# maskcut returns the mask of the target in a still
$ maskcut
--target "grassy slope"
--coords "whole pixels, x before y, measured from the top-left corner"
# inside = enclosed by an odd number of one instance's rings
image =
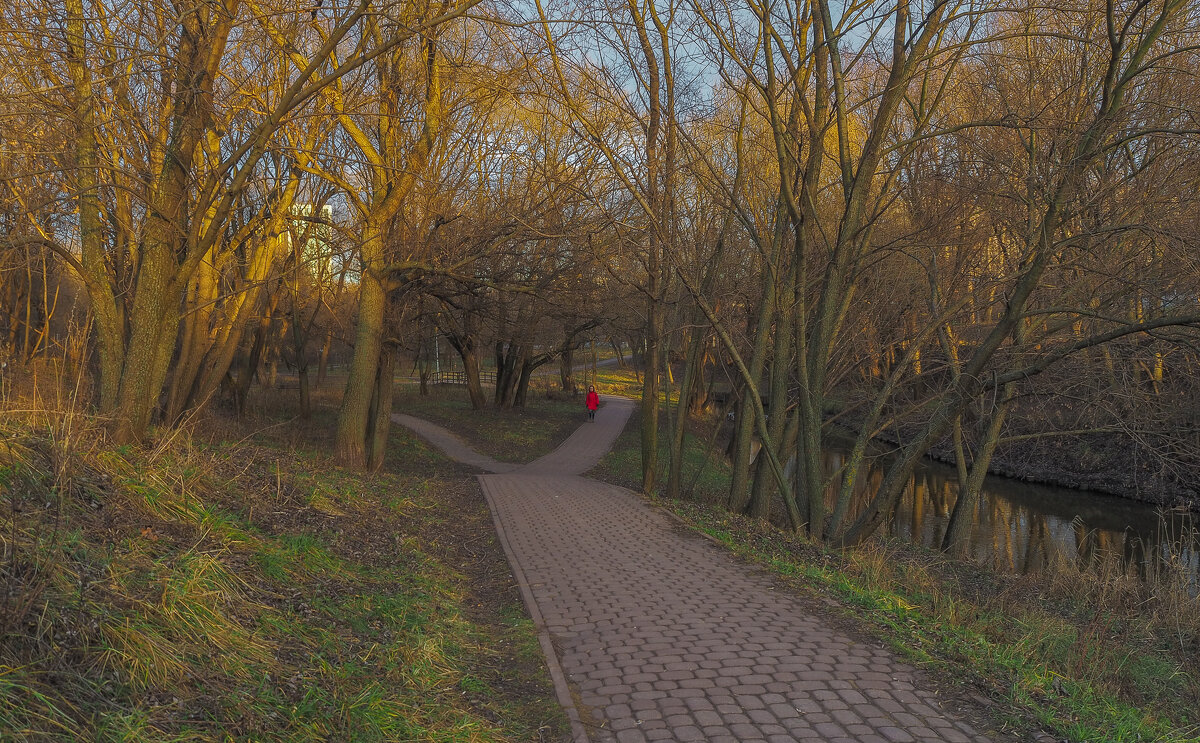
[[[700,429],[685,447],[684,483],[688,501],[659,502],[736,553],[786,578],[800,591],[815,592],[840,604],[840,614],[890,643],[897,651],[972,695],[981,694],[1017,729],[1044,727],[1071,741],[1200,741],[1200,603],[1177,586],[1148,586],[1125,576],[1067,572],[1052,578],[1002,575],[905,544],[876,542],[844,553],[821,549],[802,538],[720,509],[728,486],[729,464],[711,444],[711,432]],[[592,475],[636,490],[640,488],[640,446],[636,416]],[[634,380],[613,377],[612,388],[636,394]],[[666,463],[665,446],[659,463]]]
[[[0,739],[189,740],[558,740],[566,729],[545,680],[533,634],[491,533],[487,511],[466,474],[399,430],[395,434],[387,473],[371,478],[337,469],[321,454],[329,421],[269,428],[238,444],[242,430],[172,442],[148,453],[94,448],[95,436],[69,415],[28,425],[0,415],[0,458],[6,541],[19,549],[4,554],[4,583],[15,585],[0,612]],[[1200,632],[1196,600],[1117,579],[1080,575],[1052,581],[998,575],[902,545],[880,544],[842,554],[701,504],[720,503],[728,471],[703,434],[690,443],[686,481],[694,482],[693,501],[664,504],[732,551],[841,606],[840,617],[891,642],[898,651],[965,690],[985,695],[1018,727],[1046,726],[1071,741],[1196,741]],[[396,408],[439,420],[491,454],[524,460],[545,452],[576,425],[577,405],[533,400],[533,414],[473,413],[450,392],[433,400],[400,399]],[[638,485],[636,418],[594,474],[610,481]],[[633,379],[600,380],[602,392],[633,387]]]
[[[386,473],[371,477],[337,468],[324,453],[330,419],[270,426],[246,438],[245,428],[167,440],[151,451],[106,448],[93,424],[80,415],[0,415],[0,493],[4,502],[3,584],[12,587],[0,609],[0,740],[254,741],[530,741],[563,739],[567,727],[550,689],[533,631],[491,529],[490,518],[473,479],[401,430],[394,434]]]

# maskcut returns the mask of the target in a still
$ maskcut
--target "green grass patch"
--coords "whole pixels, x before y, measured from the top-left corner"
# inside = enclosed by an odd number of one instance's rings
[[[727,498],[732,470],[720,447],[720,443],[714,436],[714,423],[691,421],[684,437],[681,494],[689,500],[702,503],[724,503]],[[594,477],[640,491],[642,469],[640,412],[636,410],[610,450],[590,473]],[[665,485],[669,472],[670,442],[667,415],[674,412],[664,404],[660,414],[658,466],[658,482]],[[622,378],[633,378],[632,372],[625,371]]]
[[[452,550],[491,535],[490,517],[470,478],[403,431],[396,431],[386,471],[371,476],[338,468],[323,448],[331,435],[317,426],[279,425],[287,409],[252,415],[245,425],[222,421],[204,436],[177,436],[153,449],[104,447],[102,431],[71,439],[0,414],[0,501],[17,505],[0,518],[0,530],[17,538],[0,571],[17,596],[0,614],[0,739],[7,741],[73,740],[112,741],[441,741],[459,743],[560,740],[568,725],[556,705],[541,657],[526,656],[537,637],[530,623],[510,620],[507,588],[487,587],[459,567],[470,562]],[[504,678],[518,672],[524,687],[505,686]],[[464,523],[481,532],[459,533]],[[504,563],[498,545],[491,559]],[[80,416],[72,425],[95,425]]]
[[[906,545],[878,543],[843,552],[823,551],[802,538],[763,524],[694,503],[671,502],[666,505],[698,530],[717,539],[734,553],[762,565],[805,590],[815,590],[838,599],[848,616],[865,621],[898,652],[945,677],[975,686],[1000,703],[999,712],[1019,727],[1028,727],[1030,719],[1071,741],[1154,741],[1179,743],[1200,741],[1200,729],[1194,713],[1198,699],[1194,663],[1189,667],[1179,659],[1103,628],[1079,625],[1077,620],[1044,610],[1038,590],[1029,591],[1022,601],[1002,590],[985,594],[988,600],[974,600],[956,585],[960,581],[1016,581],[1026,588],[1025,579],[975,575],[945,558]],[[1082,612],[1094,620],[1111,610],[1111,606],[1076,607],[1072,614]]]
[[[640,400],[643,393],[643,380],[640,373],[631,367],[607,366],[598,369],[595,379],[595,386],[600,394],[613,394]],[[678,378],[671,384],[664,378],[660,380],[659,399],[661,406],[669,403],[672,407],[678,401]]]
[[[394,409],[438,424],[457,434],[479,451],[500,461],[526,463],[553,450],[579,426],[587,420],[582,395],[577,399],[553,398],[532,390],[524,408],[503,409],[491,406],[479,411],[472,408],[464,390],[444,387],[434,387],[429,395],[423,396],[411,391],[397,394]]]
[[[1200,634],[1197,630],[1200,602],[1175,592],[1113,576],[1005,576],[901,543],[876,543],[843,552],[826,550],[769,525],[730,515],[722,508],[728,493],[730,467],[722,452],[711,447],[711,430],[699,425],[684,441],[684,501],[661,503],[741,556],[765,566],[799,588],[832,597],[851,621],[862,622],[903,656],[994,699],[1003,723],[1022,729],[1042,727],[1069,741],[1155,741],[1179,743],[1200,741],[1196,710],[1200,704]],[[637,490],[641,480],[640,438],[636,416],[592,475]],[[667,430],[665,423],[660,434],[660,492],[666,478]],[[621,378],[631,391],[633,379]]]

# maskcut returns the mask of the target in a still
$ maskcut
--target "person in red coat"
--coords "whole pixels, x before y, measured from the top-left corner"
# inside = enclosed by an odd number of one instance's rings
[[[590,386],[586,396],[586,405],[588,412],[589,420],[594,420],[596,411],[599,406],[599,397],[594,386]]]

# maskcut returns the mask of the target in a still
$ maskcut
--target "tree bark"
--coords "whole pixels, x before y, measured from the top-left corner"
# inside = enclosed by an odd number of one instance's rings
[[[777,301],[780,279],[779,275],[783,241],[787,230],[786,214],[782,204],[777,202],[775,210],[775,225],[773,231],[770,252],[760,274],[760,299],[754,332],[754,340],[747,366],[754,383],[746,393],[761,396],[761,383],[777,311]],[[739,513],[745,508],[750,496],[750,469],[753,438],[755,431],[755,420],[745,413],[758,409],[744,404],[740,408],[738,418],[735,422],[735,432],[731,480],[728,508]]]
[[[382,348],[383,323],[387,307],[386,284],[390,278],[387,274],[386,231],[406,196],[411,192],[417,176],[428,164],[441,129],[443,98],[440,61],[436,33],[422,38],[421,53],[425,63],[425,95],[421,111],[422,119],[421,135],[410,151],[403,166],[396,96],[386,89],[399,83],[380,70],[380,84],[385,90],[381,110],[386,114],[379,119],[376,145],[372,145],[358,128],[342,111],[339,115],[344,126],[361,136],[353,136],[371,166],[372,190],[369,204],[362,204],[364,222],[358,322],[355,331],[355,345],[348,380],[340,409],[335,444],[338,458],[346,466],[363,467],[369,463],[368,438],[371,434],[370,405]]]
[[[947,530],[941,545],[942,549],[956,557],[962,558],[966,556],[970,543],[971,530],[981,494],[983,483],[999,440],[1015,388],[1012,383],[1003,385],[1001,401],[991,417],[975,458],[971,464],[968,476],[963,480],[960,472],[960,491],[949,519]]]
[[[687,332],[687,354],[684,372],[678,392],[677,403],[674,410],[675,420],[672,429],[672,439],[670,443],[670,456],[668,468],[667,497],[671,499],[679,499],[682,494],[682,480],[683,454],[688,420],[691,410],[690,401],[692,388],[697,377],[697,367],[701,358],[699,337],[703,335],[698,328],[694,327]]]
[[[464,375],[469,396],[473,409],[480,410],[486,407],[487,403],[481,382],[481,367],[476,338],[473,333],[465,332],[459,335],[448,335],[448,339],[459,354],[464,368]]]
[[[527,400],[529,384],[532,374],[539,365],[526,358],[522,363],[519,379],[514,397],[514,407],[525,408]]]
[[[572,395],[576,394],[576,388],[573,365],[573,348],[568,337],[568,341],[564,346],[560,358],[560,379],[562,390],[567,394]]]
[[[780,309],[776,314],[775,346],[773,350],[770,369],[770,412],[767,427],[770,438],[762,445],[767,446],[774,444],[777,448],[776,454],[779,459],[786,459],[788,441],[784,434],[788,421],[788,385],[792,364],[792,344],[795,319],[793,314]],[[771,499],[775,485],[764,455],[756,468],[745,512],[761,520],[769,516]],[[794,272],[788,272],[792,274],[784,288],[783,296],[792,295],[794,287]]]
[[[73,83],[74,125],[73,147],[76,160],[76,181],[80,227],[82,276],[88,293],[97,331],[100,378],[99,408],[102,413],[111,413],[116,409],[124,358],[124,318],[110,279],[105,256],[100,209],[98,167],[99,162],[95,115],[97,107],[94,97],[90,63],[87,56],[85,18],[81,0],[66,0],[67,22],[66,30],[68,73]]]
[[[349,373],[339,412],[335,443],[337,455],[342,464],[349,467],[362,468],[368,464],[367,439],[371,422],[369,416],[382,345],[383,323],[387,304],[383,278],[385,260],[383,226],[369,219],[365,226],[362,250],[363,267],[359,292],[359,308],[355,331],[355,344]]]
[[[378,471],[382,469],[386,459],[387,445],[391,416],[394,386],[395,351],[386,345],[382,348],[377,369],[377,375],[372,386],[372,395],[369,420],[369,429],[370,433],[368,438],[369,454],[367,465],[370,471]]]
[[[307,364],[302,364],[298,369],[298,388],[300,408],[300,415],[301,419],[307,421],[311,419],[311,395],[309,377],[309,372]]]

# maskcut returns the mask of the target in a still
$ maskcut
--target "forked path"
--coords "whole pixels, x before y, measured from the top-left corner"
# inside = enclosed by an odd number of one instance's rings
[[[625,489],[580,477],[606,453],[624,426],[634,405],[628,399],[607,397],[594,422],[585,423],[554,452],[520,468],[477,455],[447,432],[407,416],[395,418],[456,458],[497,474],[479,475],[502,542],[540,634],[559,696],[571,718],[575,743],[654,741],[886,743],[934,741],[960,743],[996,740],[947,708],[932,691],[920,686],[915,671],[878,644],[855,641],[812,614],[803,600],[780,588],[770,576],[738,560]]]

